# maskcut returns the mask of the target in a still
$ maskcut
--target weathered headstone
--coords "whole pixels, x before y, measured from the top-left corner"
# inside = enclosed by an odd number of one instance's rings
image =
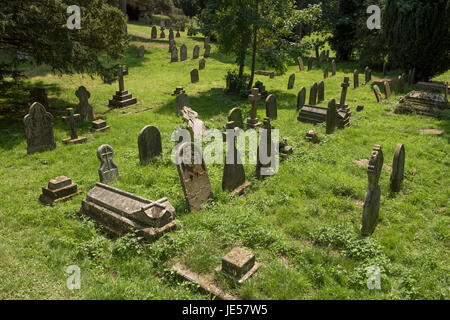
[[[119,171],[117,165],[113,162],[114,153],[113,149],[110,145],[104,144],[99,147],[97,151],[97,156],[101,163],[101,165],[98,170],[100,182],[107,184],[120,179]]]
[[[107,126],[107,121],[100,119],[92,121],[92,124],[90,128],[89,128],[91,132],[100,132],[108,130],[111,127]]]
[[[388,81],[385,81],[384,83],[385,95],[387,100],[389,100],[391,97],[391,90],[390,85]]]
[[[316,82],[314,82],[312,86],[311,85],[309,100],[309,105],[316,105],[317,101],[317,94],[318,86]]]
[[[382,97],[381,92],[378,86],[379,85],[375,85],[374,84],[373,89],[377,102],[380,103],[382,102]]]
[[[297,98],[297,110],[299,110],[305,105],[306,99],[306,88],[304,87],[302,87],[299,92]]]
[[[181,92],[183,93],[178,94],[176,98],[177,111],[177,115],[180,116],[181,116],[181,111],[184,106],[190,107],[189,99],[187,94],[185,92]]]
[[[318,96],[317,103],[320,103],[324,101],[325,99],[324,94],[325,96],[325,92],[324,81],[320,81],[318,85]]]
[[[332,76],[335,76],[336,74],[336,63],[334,59],[332,61]]]
[[[239,134],[239,130],[235,130],[232,137],[227,137],[227,148],[226,159],[224,167],[222,182],[222,189],[225,191],[229,191],[233,194],[242,194],[244,190],[250,183],[246,181],[245,172],[242,163],[241,159],[241,155],[236,147],[235,137]]]
[[[175,47],[176,49],[176,44],[175,40],[170,40],[169,43],[169,51],[167,52],[172,53],[172,51]]]
[[[180,48],[180,61],[184,61],[187,60],[187,47],[183,44]]]
[[[256,175],[258,179],[262,179],[272,174],[276,168],[273,168],[272,165],[276,164],[275,158],[277,151],[275,145],[272,140],[272,127],[270,123],[270,120],[267,116],[263,121],[263,125],[260,131],[260,138],[257,151],[257,156]]]
[[[390,178],[390,188],[391,192],[399,192],[401,188],[403,182],[404,176],[405,152],[405,149],[403,144],[398,144],[395,151],[394,156],[392,170]]]
[[[94,118],[94,114],[92,106],[89,104],[88,100],[91,96],[89,91],[83,86],[80,86],[76,92],[75,93],[79,100],[79,102],[77,110],[81,117],[82,122],[83,121],[87,120],[92,121]]]
[[[153,26],[151,30],[151,39],[156,39],[157,37],[157,30],[156,26]]]
[[[80,114],[74,114],[74,112],[73,108],[68,108],[66,109],[67,113],[67,116],[62,117],[63,122],[67,122],[69,126],[71,134],[71,137],[63,140],[64,145],[65,144],[75,144],[84,143],[88,140],[87,139],[86,137],[78,136],[76,128],[75,121],[80,120],[81,118]]]
[[[228,117],[228,121],[226,125],[226,128],[229,129],[233,129],[237,127],[241,129],[243,129],[243,123],[242,110],[239,108],[234,108],[229,112]]]
[[[258,88],[251,88],[251,93],[248,98],[249,102],[253,105],[250,112],[250,116],[247,120],[246,124],[248,128],[254,128],[258,127],[262,125],[257,117],[257,111],[258,103],[261,98],[261,95]]]
[[[191,76],[191,83],[195,83],[199,81],[199,74],[198,69],[193,69],[195,70],[192,70],[190,74]]]
[[[311,55],[308,59],[308,71],[312,70],[313,64],[313,58]]]
[[[138,58],[143,58],[145,54],[145,48],[144,46],[140,46],[138,49]]]
[[[175,47],[172,48],[171,57],[171,63],[178,62],[178,49]]]
[[[359,75],[358,70],[355,69],[353,73],[353,77],[354,87],[355,89],[359,87]]]
[[[200,50],[198,45],[196,45],[193,50],[193,59],[198,59],[199,57],[199,50]]]
[[[140,162],[143,166],[144,165],[149,162],[152,158],[157,156],[161,154],[162,152],[161,136],[159,131],[156,127],[148,125],[143,128],[139,134],[138,139],[138,146]]]
[[[298,60],[299,70],[302,71],[304,71],[304,68],[303,59],[300,55],[298,58]]]
[[[163,39],[166,37],[165,34],[164,30],[162,29],[161,28],[160,38]]]
[[[328,77],[328,67],[325,67],[324,70],[324,79],[327,79]]]
[[[174,40],[174,33],[172,29],[170,29],[169,32],[169,40]]]
[[[247,250],[242,248],[236,247],[225,256],[222,259],[222,265],[219,271],[225,275],[234,279],[237,283],[241,284],[257,271],[258,265],[255,261],[255,255],[251,252]]]
[[[335,99],[331,99],[328,104],[328,107],[326,117],[326,134],[331,134],[335,131],[336,123],[336,104]]]
[[[198,118],[198,113],[191,109],[191,108],[184,106],[181,110],[181,115],[184,121],[186,122],[191,133],[191,136],[194,140],[194,136],[202,137],[206,132],[207,129],[204,123],[204,122],[199,119]]]
[[[45,109],[49,108],[49,106],[47,94],[45,89],[43,88],[34,88],[30,90],[30,103],[31,105],[36,102],[40,103]]]
[[[125,107],[133,105],[137,103],[137,99],[132,97],[125,88],[124,83],[124,68],[120,66],[119,71],[119,91],[116,91],[116,95],[114,95],[112,100],[109,100],[109,106],[113,108],[118,108]],[[126,74],[128,74],[128,69],[126,69]]]
[[[50,180],[47,186],[42,187],[42,193],[39,199],[42,203],[49,205],[53,205],[54,203],[62,201],[66,201],[70,199],[81,192],[77,190],[77,185],[73,183],[71,179],[65,176],[60,176]]]
[[[208,44],[205,49],[204,56],[204,58],[208,58],[210,56],[211,46]]]
[[[291,89],[293,89],[295,81],[295,74],[291,74],[289,78],[288,85],[288,90]]]
[[[202,205],[206,203],[213,195],[207,170],[202,154],[202,149],[192,142],[186,142],[181,145],[177,151],[176,157],[177,169],[187,203],[190,209],[196,211],[200,210]]]
[[[369,68],[367,65],[365,68],[365,84],[369,83],[370,82],[369,75]]]
[[[27,153],[31,154],[35,152],[40,152],[48,150],[52,150],[56,148],[53,129],[53,117],[50,113],[46,111],[43,105],[38,102],[34,102],[30,108],[29,113],[25,116],[23,120],[25,127],[26,131],[27,143]]]
[[[384,161],[382,149],[380,145],[375,145],[372,152],[371,157],[369,161],[369,166],[367,171],[368,177],[368,190],[364,204],[362,219],[362,224],[361,233],[363,236],[367,236],[371,235],[374,231],[378,223],[380,203],[381,191],[379,184],[379,181]]]
[[[182,37],[181,36],[180,31],[177,30],[175,37],[178,38]]]
[[[266,117],[267,117],[273,120],[276,119],[277,119],[277,100],[275,95],[272,94],[268,96],[266,100]]]
[[[201,59],[199,62],[199,70],[201,70],[205,69],[206,64],[206,60],[205,59]]]

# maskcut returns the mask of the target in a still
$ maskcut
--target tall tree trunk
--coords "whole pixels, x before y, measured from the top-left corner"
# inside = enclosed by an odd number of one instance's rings
[[[251,76],[249,82],[248,87],[249,91],[252,88],[254,79],[255,69],[256,60],[257,42],[258,23],[255,20],[253,28],[253,38],[252,55],[252,59]],[[256,0],[256,6],[257,18],[259,15],[259,0]]]
[[[119,0],[119,7],[123,13],[126,19],[126,22],[128,22],[127,9],[127,0]],[[127,32],[127,23],[125,26],[125,32]]]

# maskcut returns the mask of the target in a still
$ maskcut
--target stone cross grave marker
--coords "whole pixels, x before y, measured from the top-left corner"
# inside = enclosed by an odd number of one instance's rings
[[[311,87],[310,91],[309,104],[310,105],[316,105],[317,101],[317,94],[318,86],[316,82],[315,81]]]
[[[198,59],[199,57],[199,50],[200,50],[198,45],[196,45],[193,50],[193,59]]]
[[[109,145],[105,144],[99,147],[97,151],[97,156],[101,163],[101,165],[98,170],[100,182],[107,184],[120,179],[119,171],[117,165],[113,162],[114,154],[113,148]]]
[[[119,91],[116,91],[116,95],[114,95],[112,100],[109,100],[109,106],[113,108],[118,108],[125,107],[133,105],[137,103],[137,99],[132,97],[125,88],[124,83],[124,75],[128,74],[128,68],[124,69],[125,68],[121,67],[119,69],[119,80],[118,78],[119,86]]]
[[[191,83],[195,83],[199,81],[199,70],[197,69],[193,69],[195,70],[192,70],[190,74],[191,76]]]
[[[389,100],[391,97],[391,90],[390,85],[388,81],[385,81],[384,83],[385,95],[387,100]]]
[[[63,143],[67,144],[71,144],[84,143],[87,141],[87,138],[80,136],[78,136],[76,128],[75,121],[81,120],[81,118],[80,114],[74,114],[74,112],[73,108],[67,108],[67,116],[62,117],[63,122],[66,122],[69,126],[71,134],[71,138],[63,139]]]
[[[324,85],[324,81],[320,81],[318,85],[318,101],[316,102],[320,103],[324,101],[325,100],[325,96],[324,98],[325,93],[324,91],[325,89]]]
[[[180,61],[184,61],[187,60],[187,47],[183,44],[180,49]]]
[[[248,100],[252,105],[250,113],[250,117],[248,118],[246,123],[248,128],[254,128],[258,127],[262,125],[257,117],[257,111],[258,103],[262,96],[259,92],[259,88],[252,88],[251,90],[251,94],[249,95]]]
[[[52,150],[56,148],[56,145],[54,137],[53,124],[53,116],[48,112],[46,110],[44,106],[38,102],[34,102],[30,108],[29,113],[25,116],[23,120],[25,127],[26,131],[27,145],[27,153],[30,154],[37,152],[40,152],[48,150]]]
[[[75,93],[79,100],[78,109],[78,113],[80,114],[82,122],[87,120],[91,122],[94,118],[94,114],[92,106],[89,104],[88,99],[89,99],[91,95],[89,91],[83,86],[80,86],[76,92]]]
[[[152,158],[157,156],[162,153],[162,149],[161,136],[159,131],[156,127],[148,125],[143,128],[140,132],[138,138],[138,146],[140,162],[143,165],[147,164]]]
[[[306,89],[307,88],[303,87],[299,90],[297,98],[297,110],[299,110],[305,105],[306,99]]]
[[[368,190],[364,204],[362,219],[362,224],[361,233],[363,236],[367,236],[371,235],[374,231],[378,223],[380,203],[381,191],[379,184],[379,181],[384,161],[382,149],[380,145],[375,145],[372,152],[371,157],[369,161],[369,166],[367,171],[368,177]]]
[[[202,205],[206,203],[213,195],[207,170],[202,154],[202,149],[192,142],[187,142],[179,146],[176,159],[177,169],[187,203],[190,210],[199,211]]]
[[[328,106],[326,117],[326,134],[331,134],[335,131],[336,125],[336,103],[335,99],[330,99]]]
[[[341,92],[341,96],[340,101],[339,108],[347,108],[346,101],[347,90],[350,85],[349,82],[349,77],[344,77],[344,81],[341,85],[342,89]]]
[[[359,75],[358,70],[355,69],[353,73],[354,87],[355,89],[359,87]]]
[[[271,94],[266,98],[266,117],[267,117],[273,120],[276,119],[277,119],[277,100],[275,95]]]
[[[375,85],[374,84],[373,89],[377,102],[380,103],[382,102],[382,97],[381,92],[378,86],[379,85]]]
[[[295,74],[291,74],[289,78],[288,85],[288,90],[293,89],[295,82]]]
[[[394,156],[392,170],[390,178],[390,188],[391,192],[399,192],[401,188],[403,182],[404,176],[405,154],[405,149],[403,144],[398,144],[395,151]]]

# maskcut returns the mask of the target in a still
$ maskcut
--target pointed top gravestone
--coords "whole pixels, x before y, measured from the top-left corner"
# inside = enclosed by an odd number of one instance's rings
[[[97,151],[97,156],[101,163],[101,165],[98,170],[100,182],[107,184],[120,179],[119,171],[117,165],[113,162],[114,154],[113,148],[109,145],[105,144],[99,147]]]
[[[199,62],[199,70],[201,70],[205,69],[206,64],[206,60],[205,59],[201,59]]]
[[[297,110],[299,110],[305,105],[306,99],[306,88],[304,87],[302,87],[299,91],[297,98]]]
[[[335,131],[336,123],[336,104],[335,99],[330,99],[327,110],[326,119],[326,134],[331,134]]]
[[[315,106],[317,102],[317,94],[318,86],[316,82],[311,86],[310,92],[309,103],[309,105]]]
[[[390,188],[391,192],[399,192],[401,188],[403,182],[404,176],[405,154],[405,149],[403,144],[398,144],[395,151],[394,156],[392,170],[390,178]]]
[[[268,96],[266,100],[266,116],[271,119],[277,119],[277,100],[275,95],[272,94]]]
[[[183,44],[180,49],[180,61],[184,61],[187,60],[187,49],[186,45]]]
[[[76,92],[75,93],[79,100],[79,102],[77,110],[81,117],[81,120],[84,121],[86,120],[91,121],[94,119],[94,114],[92,106],[89,104],[88,100],[91,96],[89,91],[83,86],[80,86]]]
[[[162,152],[161,136],[159,131],[156,127],[148,125],[144,127],[139,134],[138,139],[138,147],[139,153],[140,163],[144,165],[149,162],[152,158],[157,156],[161,154]]]
[[[293,89],[295,82],[295,74],[291,74],[289,78],[288,84],[287,88],[289,89],[287,90]]]
[[[324,81],[320,81],[318,85],[318,97],[317,102],[320,103],[324,101],[325,100],[324,93],[325,95],[324,90],[325,90],[324,85]]]
[[[34,102],[31,107],[28,114],[23,119],[26,131],[27,143],[27,153],[31,154],[35,152],[40,152],[48,150],[52,150],[56,148],[53,129],[53,117],[50,113],[45,110],[44,106],[37,102]]]
[[[193,50],[193,59],[198,59],[199,57],[199,50],[200,50],[198,45],[196,45]]]

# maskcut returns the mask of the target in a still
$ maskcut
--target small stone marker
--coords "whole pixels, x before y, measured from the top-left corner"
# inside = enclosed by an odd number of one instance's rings
[[[267,117],[273,120],[276,119],[277,119],[277,100],[275,95],[271,94],[266,99],[266,117]]]
[[[302,71],[304,71],[304,68],[303,59],[300,55],[298,58],[298,60],[299,70]]]
[[[171,63],[178,62],[178,49],[175,47],[172,48],[171,57]]]
[[[204,58],[209,58],[211,49],[211,47],[209,44],[205,47]]]
[[[124,79],[123,75],[128,74],[128,68],[125,69],[121,67],[119,69],[119,91],[116,91],[116,95],[114,95],[112,100],[109,100],[109,106],[113,108],[120,108],[130,106],[136,104],[137,104],[137,99],[132,97],[125,88],[124,83]]]
[[[310,56],[308,59],[308,71],[312,70],[313,64],[313,58]]]
[[[236,280],[240,284],[241,284],[252,275],[257,271],[258,265],[255,261],[255,255],[251,252],[247,250],[242,248],[236,247],[226,255],[222,259],[222,263],[221,272],[226,275]]]
[[[362,223],[361,234],[364,236],[370,236],[374,231],[378,223],[380,203],[381,191],[379,184],[379,181],[384,161],[382,149],[380,145],[375,145],[372,152],[371,157],[369,161],[369,166],[367,171],[368,177],[368,190],[364,204],[362,219]]]
[[[332,61],[332,76],[335,76],[336,74],[336,63],[334,59]]]
[[[206,36],[204,40],[204,48],[206,48],[209,44],[210,46],[210,37],[208,36]]]
[[[299,92],[297,98],[297,110],[299,110],[305,105],[306,99],[306,88],[304,87],[302,87]]]
[[[84,121],[86,120],[91,121],[94,119],[94,114],[92,106],[89,104],[88,99],[89,99],[91,95],[89,91],[83,86],[80,86],[76,92],[75,93],[79,100],[78,108],[77,110],[81,117],[81,120]]]
[[[359,75],[358,70],[355,69],[353,73],[354,89],[355,87],[355,89],[359,87]]]
[[[159,131],[156,127],[148,125],[143,128],[139,134],[138,139],[138,146],[140,162],[143,165],[147,164],[152,158],[157,156],[161,154],[162,152],[161,136]]]
[[[258,88],[251,88],[251,93],[248,98],[249,102],[253,105],[250,112],[250,116],[247,120],[246,124],[248,128],[255,128],[261,126],[262,124],[257,117],[257,111],[258,103],[261,98],[261,95]]]
[[[401,188],[403,182],[404,176],[405,154],[405,149],[403,144],[398,144],[395,151],[394,156],[392,170],[390,178],[390,188],[391,192],[399,192]]]
[[[166,37],[165,34],[164,29],[161,28],[160,38],[163,39]]]
[[[45,108],[49,108],[48,97],[45,89],[43,88],[32,88],[34,89],[30,90],[30,103],[32,104],[36,102],[40,103]]]
[[[97,151],[97,156],[101,163],[101,165],[98,170],[100,181],[107,184],[115,181],[120,179],[119,171],[117,165],[113,162],[114,153],[113,149],[110,145],[104,144],[99,147]]]
[[[90,127],[90,131],[93,132],[100,132],[108,130],[111,127],[107,126],[107,121],[101,119],[97,119],[99,120],[92,121],[92,126]]]
[[[279,154],[282,159],[284,159],[288,157],[289,155],[293,153],[293,148],[288,143],[288,139],[287,137],[283,137],[282,141],[280,141],[279,146]]]
[[[187,94],[184,92],[180,93],[182,94],[177,95],[176,101],[177,107],[177,115],[180,116],[181,116],[181,111],[184,106],[190,107],[189,99]]]
[[[199,57],[199,51],[200,49],[198,45],[196,45],[193,50],[193,59],[198,59]]]
[[[178,29],[175,36],[176,38],[180,38],[181,36],[180,32]]]
[[[306,134],[306,140],[314,144],[318,144],[320,141],[320,140],[316,131],[312,130],[309,130]]]
[[[195,69],[190,72],[191,78],[191,83],[194,83],[199,82],[199,70],[197,69]]]
[[[140,46],[138,49],[138,58],[143,58],[145,54],[145,48],[144,46]]]
[[[199,62],[199,70],[201,70],[205,69],[206,64],[206,60],[205,59],[201,59]]]
[[[151,39],[156,39],[157,37],[157,29],[154,25],[151,30]]]
[[[291,74],[289,78],[288,85],[288,90],[293,89],[295,82],[295,74]]]
[[[320,81],[318,85],[318,101],[316,102],[320,103],[324,101],[325,99],[324,95],[325,95],[324,89],[325,91],[324,85],[324,81]]]
[[[243,129],[243,123],[242,110],[239,108],[234,108],[229,112],[228,117],[228,121],[226,125],[226,129],[234,129],[237,127],[241,129]]]
[[[232,195],[242,195],[244,189],[251,184],[246,180],[244,168],[242,164],[241,155],[236,147],[236,143],[235,139],[239,134],[239,129],[234,130],[236,129],[229,129],[235,132],[229,136],[227,131],[227,146],[226,161],[224,167],[222,182],[222,190],[232,192]]]
[[[53,117],[50,113],[46,111],[44,106],[38,102],[34,102],[30,108],[29,113],[25,116],[23,120],[25,127],[26,131],[27,145],[27,153],[30,154],[37,152],[40,152],[48,150],[52,150],[56,148],[53,129]]]
[[[183,44],[180,49],[180,61],[184,61],[187,60],[187,47]]]
[[[381,92],[378,86],[374,84],[373,89],[377,102],[380,103],[381,103],[383,99],[382,98]]]
[[[326,118],[326,134],[331,134],[335,131],[336,123],[336,104],[335,99],[330,99],[329,103],[328,104],[328,108]]]
[[[206,203],[213,195],[205,163],[203,159],[201,147],[200,148],[192,142],[186,142],[181,145],[178,150],[176,159],[177,169],[187,203],[190,210],[199,211],[202,205]]]
[[[68,123],[70,130],[71,134],[71,138],[64,139],[62,142],[65,144],[75,144],[84,143],[88,140],[87,139],[86,137],[78,136],[75,124],[75,121],[80,120],[81,118],[80,114],[74,114],[74,112],[73,108],[67,108],[67,115],[68,116],[62,117],[63,123],[64,122]]]
[[[47,186],[42,187],[42,193],[40,196],[39,200],[43,203],[48,205],[52,205],[57,202],[61,201],[65,201],[82,192],[77,190],[77,185],[73,183],[71,179],[65,176],[60,176],[50,180]]]
[[[315,81],[311,87],[310,91],[309,104],[310,105],[316,105],[317,99],[317,94],[318,86],[316,82]]]
[[[388,81],[385,81],[384,83],[385,95],[387,100],[389,100],[391,97],[391,90],[390,85]]]

